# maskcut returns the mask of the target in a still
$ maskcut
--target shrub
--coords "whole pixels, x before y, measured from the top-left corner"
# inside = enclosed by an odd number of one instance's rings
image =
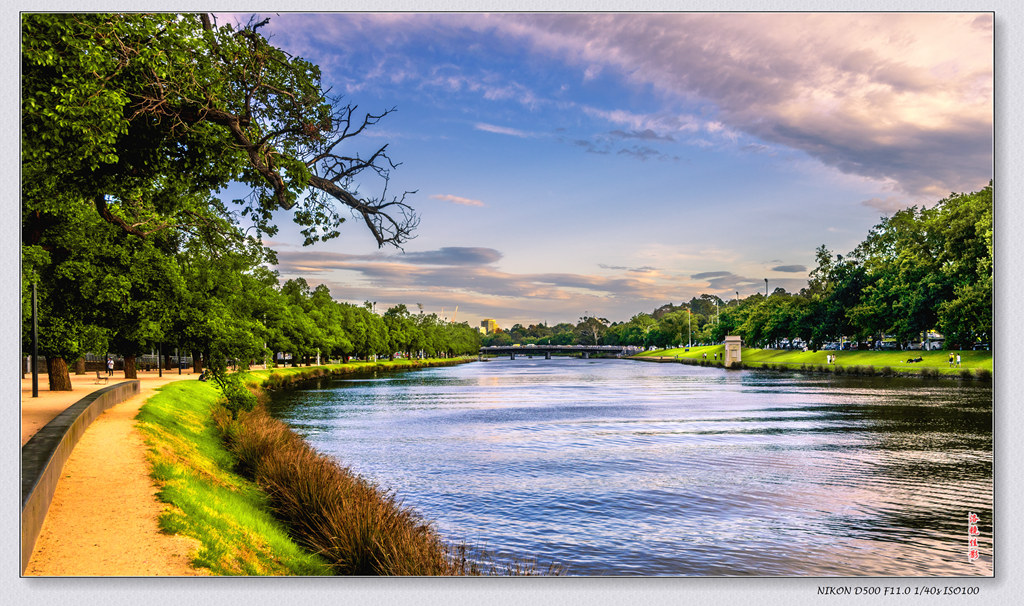
[[[975,369],[975,376],[978,380],[987,381],[992,381],[992,372],[987,369]]]
[[[241,470],[254,478],[269,496],[271,507],[291,529],[295,537],[308,548],[329,560],[337,574],[372,575],[420,575],[461,574],[435,530],[412,511],[401,507],[393,495],[356,476],[329,457],[316,452],[281,422],[271,418],[262,407],[240,417],[238,433],[232,438],[231,449],[238,457]]]
[[[239,412],[254,410],[257,403],[257,396],[245,386],[240,376],[236,373],[231,374],[218,372],[213,372],[213,378],[224,398],[222,405],[231,412],[233,418],[237,418]]]
[[[966,380],[971,380],[975,377],[970,369],[964,369],[959,372],[959,378]]]
[[[893,376],[893,369],[889,366],[884,366],[881,370],[881,375],[884,376],[888,377]]]

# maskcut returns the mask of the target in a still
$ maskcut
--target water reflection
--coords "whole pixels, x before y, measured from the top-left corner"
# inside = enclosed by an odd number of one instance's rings
[[[791,374],[612,361],[555,360],[504,360],[375,377],[353,377],[301,392],[285,392],[275,397],[274,410],[319,449],[387,488],[436,523],[449,538],[487,545],[499,554],[530,556],[567,565],[573,575],[809,575],[962,576],[991,574],[992,464],[991,388],[983,384]],[[967,513],[982,517],[981,560],[967,561]]]

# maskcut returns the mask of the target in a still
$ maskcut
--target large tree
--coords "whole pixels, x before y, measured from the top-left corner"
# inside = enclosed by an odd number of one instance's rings
[[[54,367],[50,388],[71,389],[65,365],[83,352],[87,335],[100,335],[106,318],[114,344],[129,356],[157,340],[171,339],[209,354],[212,346],[226,343],[225,335],[246,333],[230,303],[209,298],[209,293],[237,292],[210,284],[204,270],[193,266],[223,248],[236,248],[241,224],[254,227],[255,238],[276,233],[273,212],[287,209],[309,243],[337,236],[348,211],[361,218],[380,246],[400,246],[411,237],[418,220],[403,195],[388,197],[387,188],[393,164],[386,145],[354,150],[365,130],[394,110],[366,114],[328,95],[316,66],[271,45],[260,32],[266,21],[252,21],[242,28],[219,26],[207,15],[38,13],[22,17],[22,243],[26,269],[23,292],[36,280],[40,289],[43,350]],[[172,305],[173,330],[157,312],[168,306],[166,293],[183,255],[194,282],[175,303],[191,300],[193,308]],[[227,203],[213,195],[233,182],[250,186],[249,196]],[[100,318],[79,292],[93,287],[92,301],[108,301],[106,314]],[[358,193],[368,176],[383,183],[376,197]],[[236,265],[212,275],[214,280],[250,270]],[[80,238],[81,227],[98,221],[107,227]],[[108,244],[112,251],[129,251],[118,257],[92,253]],[[167,255],[167,267],[151,256],[137,254],[140,250]],[[205,249],[198,257],[190,242],[204,241]],[[149,264],[126,269],[124,261]],[[250,351],[249,339],[237,347]]]
[[[143,237],[168,228],[191,229],[217,214],[205,195],[237,181],[251,186],[253,194],[237,202],[239,211],[265,233],[274,233],[273,210],[291,210],[308,243],[337,236],[347,210],[361,217],[380,245],[400,245],[410,237],[418,221],[402,195],[388,198],[387,184],[393,164],[384,145],[363,154],[348,148],[352,140],[393,110],[359,115],[354,106],[329,97],[316,66],[273,46],[259,32],[266,21],[252,22],[239,29],[216,25],[207,14],[26,14],[22,20],[22,99],[24,203],[29,223],[53,208],[55,192],[74,192],[75,203],[91,205],[102,218],[133,236]],[[361,196],[357,185],[368,174],[379,176],[385,184],[378,197]]]

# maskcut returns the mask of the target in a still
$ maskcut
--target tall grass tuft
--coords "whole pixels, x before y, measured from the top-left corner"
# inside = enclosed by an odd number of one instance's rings
[[[330,562],[336,574],[349,575],[447,575],[468,573],[450,553],[433,527],[412,511],[401,506],[393,496],[340,466],[331,458],[318,453],[281,422],[271,418],[262,406],[240,417],[237,430],[225,433],[233,451],[238,457],[241,471],[252,476],[269,498],[270,505],[279,519],[287,524],[296,540]]]

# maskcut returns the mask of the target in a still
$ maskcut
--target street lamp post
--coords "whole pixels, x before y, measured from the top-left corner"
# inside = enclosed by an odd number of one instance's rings
[[[33,326],[32,339],[32,358],[31,362],[32,372],[32,398],[38,397],[38,370],[37,366],[38,348],[38,312],[37,297],[36,282],[33,280],[32,301],[32,322]]]
[[[766,295],[765,293],[766,299],[769,295],[768,294],[768,279],[766,278],[764,279],[766,286]]]

